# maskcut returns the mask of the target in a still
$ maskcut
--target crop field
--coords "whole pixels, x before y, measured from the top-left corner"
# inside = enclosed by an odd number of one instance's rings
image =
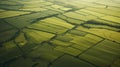
[[[0,0],[0,67],[120,67],[120,0]]]

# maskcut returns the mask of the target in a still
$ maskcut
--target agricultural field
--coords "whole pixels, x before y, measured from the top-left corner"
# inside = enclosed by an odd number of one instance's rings
[[[0,0],[0,67],[120,67],[120,1],[118,0]]]

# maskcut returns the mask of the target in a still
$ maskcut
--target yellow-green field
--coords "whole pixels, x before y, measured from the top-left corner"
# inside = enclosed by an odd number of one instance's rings
[[[118,0],[0,0],[0,67],[120,67],[120,1]]]

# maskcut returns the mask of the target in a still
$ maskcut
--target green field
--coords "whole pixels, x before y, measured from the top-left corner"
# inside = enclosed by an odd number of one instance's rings
[[[120,1],[118,0],[0,0],[0,67],[120,67]]]

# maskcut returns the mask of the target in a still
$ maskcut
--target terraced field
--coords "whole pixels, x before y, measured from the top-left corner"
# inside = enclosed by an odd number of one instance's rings
[[[120,67],[120,1],[118,0],[0,0],[0,67]]]

